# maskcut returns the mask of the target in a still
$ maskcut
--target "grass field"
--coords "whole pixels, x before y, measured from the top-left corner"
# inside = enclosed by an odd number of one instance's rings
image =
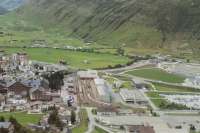
[[[172,92],[182,92],[180,93],[188,92],[192,92],[190,93],[195,92],[193,93],[197,92],[200,92],[200,89],[191,88],[187,87],[181,87],[177,86],[167,85],[157,83],[153,83],[157,91]]]
[[[88,117],[87,113],[85,109],[81,109],[79,113],[79,116],[81,119],[80,125],[79,125],[76,127],[72,129],[72,133],[83,133],[87,131],[88,127]]]
[[[30,123],[37,124],[43,115],[33,114],[28,114],[25,112],[7,112],[3,113],[0,113],[0,116],[2,116],[8,120],[10,117],[11,116],[12,116],[17,119],[17,121],[21,124],[25,126]]]
[[[82,52],[65,50],[49,48],[24,48],[26,49],[20,48],[8,48],[4,49],[8,54],[13,53],[20,52],[24,52],[28,53],[29,57],[33,60],[41,61],[45,62],[54,63],[58,63],[60,59],[61,60],[64,60],[71,66],[75,68],[87,69],[90,68],[104,68],[108,66],[109,65],[113,66],[119,64],[124,64],[128,62],[130,60],[126,57],[124,57],[111,54],[94,53]],[[86,59],[88,63],[84,63],[84,62]]]
[[[162,99],[162,97],[158,94],[160,93],[152,92],[148,92],[146,93],[147,95],[155,105],[155,106],[159,107],[162,102],[165,103],[167,103],[166,100]]]
[[[96,127],[95,127],[94,131],[91,133],[109,133],[100,128]]]
[[[184,82],[184,80],[185,78],[181,76],[169,73],[166,72],[160,69],[156,68],[152,68],[148,69],[143,69],[133,70],[126,73],[128,74],[144,78],[155,80],[164,81],[162,82],[176,83],[180,83]]]
[[[123,82],[120,88],[133,89],[133,85],[131,81],[127,81]]]
[[[190,133],[200,133],[200,131],[190,131]]]

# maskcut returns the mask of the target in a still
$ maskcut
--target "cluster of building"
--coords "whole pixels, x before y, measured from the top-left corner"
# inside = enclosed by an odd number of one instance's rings
[[[73,106],[75,99],[74,94],[75,96],[74,80],[73,76],[65,77],[64,80],[64,84],[61,89],[56,91],[49,87],[49,81],[42,75],[46,74],[53,73],[60,71],[66,70],[66,66],[46,63],[34,61],[30,61],[26,53],[16,53],[18,54],[13,54],[9,56],[2,54],[0,57],[0,112],[6,112],[21,111],[26,112],[29,114],[42,114],[51,110],[56,107],[58,110],[59,116],[64,124],[70,124],[71,108],[69,107]],[[40,120],[40,125],[36,125],[32,124],[29,125],[31,129],[43,129],[48,127],[48,121],[49,113]],[[0,122],[0,127],[7,129],[12,133],[12,127],[11,123],[7,122]]]
[[[43,74],[51,72],[55,72],[60,71],[65,69],[67,69],[61,66],[63,65],[56,65],[30,61],[27,54],[25,53],[19,53],[15,54],[10,55],[12,56],[2,55],[0,57],[0,67],[1,71],[0,76],[0,109],[1,111],[24,110],[30,110],[30,112],[34,112],[34,113],[43,111],[41,110],[48,107],[48,106],[52,106],[52,103],[58,101],[59,97],[61,99],[60,93],[59,91],[55,92],[52,92],[51,88],[49,88],[49,81],[42,76]],[[40,111],[38,110],[40,107]],[[34,108],[37,107],[37,109]]]
[[[200,108],[200,95],[179,95],[181,94],[173,95],[168,95],[162,94],[160,95],[166,98],[164,99],[168,99],[166,100],[172,103],[183,105],[184,105],[189,108],[194,109],[195,109],[199,110]]]

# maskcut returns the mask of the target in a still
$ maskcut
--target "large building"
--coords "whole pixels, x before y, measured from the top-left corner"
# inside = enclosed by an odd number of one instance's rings
[[[18,54],[13,54],[12,57],[12,59],[18,63],[20,65],[27,65],[28,63],[28,55],[25,53],[16,53]]]
[[[19,95],[23,97],[27,97],[29,95],[29,91],[31,88],[25,85],[20,82],[15,82],[15,83],[8,87],[9,92],[11,92],[15,95]]]
[[[0,128],[2,128],[8,130],[8,133],[14,133],[14,127],[11,122],[0,122]]]
[[[144,96],[142,95],[140,91],[136,90],[121,89],[120,92],[121,98],[122,96],[123,101],[133,103],[144,104],[148,103]]]
[[[104,79],[96,78],[98,79],[94,79],[95,84],[97,89],[97,91],[100,97],[100,100],[102,100],[106,102],[111,102],[111,100],[110,96],[111,98],[110,94],[109,90],[110,90],[108,85],[105,81]]]
[[[77,74],[80,79],[93,79],[98,78],[98,76],[97,71],[93,70],[89,70],[87,71],[79,71]]]

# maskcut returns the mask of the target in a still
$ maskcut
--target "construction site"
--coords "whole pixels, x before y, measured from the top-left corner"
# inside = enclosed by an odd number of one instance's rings
[[[91,71],[80,71],[77,73],[76,84],[76,89],[77,97],[79,105],[84,105],[96,107],[107,107],[111,106],[110,100],[109,100],[111,96],[110,95],[110,94],[106,92],[106,89],[108,89],[106,85],[106,83],[102,83],[100,86],[98,81],[97,83],[97,79],[98,80],[102,82],[104,81],[98,77],[97,71],[89,70]]]

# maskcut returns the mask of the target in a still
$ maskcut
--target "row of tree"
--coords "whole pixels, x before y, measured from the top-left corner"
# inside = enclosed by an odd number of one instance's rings
[[[61,89],[61,88],[64,84],[64,80],[63,82],[64,76],[64,72],[60,71],[58,72],[50,73],[42,76],[49,81],[49,88],[51,88],[51,90],[57,91]]]

